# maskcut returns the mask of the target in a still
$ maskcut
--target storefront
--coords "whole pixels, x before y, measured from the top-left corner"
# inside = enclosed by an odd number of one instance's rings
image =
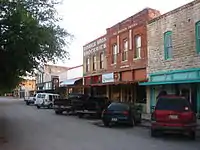
[[[193,110],[200,114],[200,68],[195,68],[197,69],[193,69],[174,71],[166,72],[151,74],[149,76],[149,82],[144,83],[140,83],[140,85],[147,86],[147,99],[148,103],[147,108],[148,112],[151,112],[151,107],[156,105],[156,98],[160,92],[164,90],[165,91],[169,94],[180,95],[186,97],[191,104],[193,108]]]

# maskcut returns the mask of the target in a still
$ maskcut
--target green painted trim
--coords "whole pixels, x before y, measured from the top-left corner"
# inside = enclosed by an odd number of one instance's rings
[[[164,33],[164,56],[165,60],[171,59],[172,57],[173,56],[169,56],[167,45],[169,43],[166,42],[169,35],[172,35],[172,31],[168,31]]]
[[[198,84],[197,87],[197,114],[200,115],[200,84]]]
[[[198,21],[197,23],[196,21],[195,28],[195,35],[196,39],[195,37],[196,41],[196,52],[199,53],[200,53],[200,43],[198,35],[199,32],[200,34],[200,31],[197,30],[199,30],[198,26],[200,26],[200,21]],[[199,36],[200,36],[200,35],[199,34]]]
[[[174,84],[189,83],[200,83],[200,79],[198,80],[183,80],[169,81],[154,82],[147,82],[139,83],[139,85],[143,86],[158,85],[170,84]]]
[[[166,71],[162,71],[155,73],[153,73],[149,75],[150,77],[158,75],[162,75],[165,74],[163,75],[168,74],[181,73],[189,72],[196,71],[200,71],[200,68],[189,68],[191,69],[181,70],[172,70]]]

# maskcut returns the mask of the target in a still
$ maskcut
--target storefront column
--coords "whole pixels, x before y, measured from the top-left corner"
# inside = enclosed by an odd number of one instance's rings
[[[153,87],[150,87],[150,112],[152,112],[152,106],[155,106],[156,102],[155,97],[155,87],[151,86]]]
[[[146,104],[146,111],[147,113],[151,113],[151,101],[150,103],[151,100],[150,95],[151,97],[150,88],[148,85],[146,88],[147,97]]]
[[[122,85],[118,85],[120,86],[120,102],[124,101],[123,100],[123,86]]]
[[[111,99],[110,94],[110,89],[109,85],[106,85],[106,96],[110,99]]]
[[[198,82],[197,87],[197,113],[200,118],[200,84]]]

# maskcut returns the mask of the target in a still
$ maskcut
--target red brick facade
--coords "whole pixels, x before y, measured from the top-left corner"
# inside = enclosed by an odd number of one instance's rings
[[[120,81],[133,81],[138,80],[136,81],[144,80],[146,79],[146,75],[147,55],[147,21],[156,17],[160,15],[159,11],[153,9],[147,8],[140,12],[115,25],[112,27],[107,29],[107,50],[106,54],[107,58],[107,72],[120,72]],[[140,58],[138,58],[134,59],[135,53],[135,46],[136,48],[135,37],[140,35],[141,39],[141,43]],[[128,39],[128,51],[127,49],[128,56],[127,61],[122,61],[123,43],[124,39]],[[112,47],[115,43],[118,47],[117,60],[116,64],[113,64],[112,61],[113,50]]]

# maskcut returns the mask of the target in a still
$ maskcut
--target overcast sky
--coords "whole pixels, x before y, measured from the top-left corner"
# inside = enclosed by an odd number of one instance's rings
[[[83,45],[101,36],[106,33],[106,28],[110,27],[115,24],[129,17],[147,7],[153,8],[159,10],[162,14],[167,12],[187,3],[193,0],[169,0],[165,1],[159,0],[63,0],[63,4],[60,6],[58,8],[59,15],[64,19],[61,23],[61,26],[65,28],[68,32],[72,33],[75,37],[75,39],[71,45],[67,50],[69,51],[71,56],[70,60],[69,60],[64,63],[58,62],[59,65],[64,65],[70,67],[82,64],[82,57]]]

